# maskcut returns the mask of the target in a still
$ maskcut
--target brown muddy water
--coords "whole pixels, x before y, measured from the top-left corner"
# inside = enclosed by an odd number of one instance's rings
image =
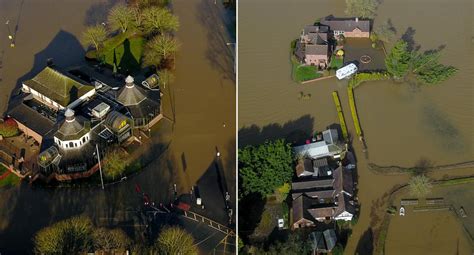
[[[226,26],[232,22],[232,17],[225,13],[221,5],[214,5],[214,1],[196,0],[175,0],[173,8],[182,23],[176,38],[182,43],[176,62],[176,81],[167,87],[163,100],[164,115],[175,122],[161,121],[151,133],[157,150],[147,151],[157,158],[138,175],[120,184],[108,187],[103,191],[97,188],[76,188],[54,189],[32,187],[25,183],[18,187],[0,190],[0,252],[25,253],[31,251],[31,239],[37,230],[59,220],[80,214],[89,215],[97,224],[106,226],[135,227],[137,223],[126,215],[141,203],[134,190],[137,183],[155,201],[167,201],[171,196],[173,183],[177,183],[179,193],[189,191],[191,186],[198,182],[217,183],[215,179],[203,179],[205,175],[215,178],[215,161],[216,150],[220,150],[223,166],[223,172],[220,177],[227,186],[231,194],[235,194],[235,87],[233,69],[232,49],[225,43],[235,40],[226,35]],[[47,59],[52,57],[57,65],[66,67],[83,63],[84,48],[78,42],[85,25],[103,21],[106,12],[116,1],[70,0],[66,1],[0,0],[0,89],[0,113],[5,110],[11,92],[19,82],[32,76],[44,67]],[[203,201],[208,204],[209,217],[226,222],[223,203],[211,204],[212,196],[219,196],[220,192],[213,192],[207,201],[203,194]],[[7,26],[3,23],[9,19],[11,32],[16,31],[16,48],[10,49],[7,37]],[[204,251],[211,251],[213,239],[202,243]]]
[[[379,223],[370,213],[375,201],[395,185],[408,182],[409,176],[381,176],[372,174],[365,166],[369,162],[385,165],[413,166],[421,158],[427,158],[435,164],[440,164],[471,160],[474,158],[474,112],[473,87],[474,69],[472,57],[474,52],[473,36],[472,1],[466,0],[409,1],[385,0],[379,8],[375,23],[390,19],[397,29],[397,35],[401,36],[411,27],[415,43],[422,45],[422,49],[432,49],[445,45],[442,62],[460,68],[457,75],[437,86],[419,88],[405,83],[397,84],[386,81],[366,83],[355,89],[356,103],[361,124],[368,147],[367,159],[358,140],[353,143],[358,159],[359,190],[358,195],[361,206],[361,215],[347,246],[346,254],[354,254],[357,247],[365,246],[357,243],[365,231]],[[323,1],[241,0],[239,6],[239,146],[260,142],[269,138],[286,137],[292,140],[301,133],[309,134],[314,131],[320,131],[333,123],[338,123],[337,113],[331,96],[331,91],[338,90],[350,134],[355,134],[347,99],[346,82],[331,79],[300,85],[291,81],[291,65],[289,59],[290,40],[296,39],[304,25],[311,24],[318,18],[331,14],[338,16],[344,16],[345,1]],[[459,232],[457,225],[444,224],[440,233],[444,236]],[[298,100],[299,92],[312,95],[309,100]],[[474,168],[460,171],[465,174],[472,173]],[[395,231],[396,235],[403,235],[403,231]],[[430,237],[421,235],[417,238],[426,239]],[[384,207],[377,210],[383,213]]]
[[[473,251],[472,247],[473,243],[468,237],[470,234],[465,231],[473,231],[474,227],[472,217],[463,218],[457,217],[453,211],[439,211],[413,212],[413,206],[406,206],[406,216],[395,215],[391,217],[390,226],[387,235],[385,250],[386,254],[471,254]],[[435,186],[429,196],[433,198],[443,198],[445,203],[453,206],[457,211],[461,205],[467,211],[472,211],[473,206],[470,200],[474,193],[471,184],[459,184],[461,185],[439,186]],[[394,205],[400,206],[400,199],[412,197],[407,190],[396,195],[396,200]],[[420,205],[424,205],[424,199],[420,199]],[[449,235],[443,232],[449,230]],[[426,238],[418,238],[421,236],[426,236]],[[411,227],[416,225],[416,229]]]

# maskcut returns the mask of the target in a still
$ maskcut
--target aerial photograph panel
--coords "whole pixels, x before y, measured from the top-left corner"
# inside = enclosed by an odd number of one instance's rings
[[[239,65],[238,118],[238,132],[239,254],[471,254],[474,250],[474,204],[470,198],[474,196],[474,117],[473,92],[474,67],[472,59],[474,52],[473,2],[468,0],[401,1],[397,0],[302,0],[296,1],[274,0],[240,0],[238,4],[239,19],[238,54]]]
[[[236,254],[236,248],[236,78],[236,2],[231,0],[65,0],[0,0],[0,113],[0,254]]]

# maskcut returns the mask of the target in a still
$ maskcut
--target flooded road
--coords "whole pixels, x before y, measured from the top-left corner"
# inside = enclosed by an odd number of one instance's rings
[[[391,19],[401,37],[411,25],[414,30],[414,41],[425,49],[431,49],[446,45],[441,58],[443,63],[456,66],[459,70],[457,75],[437,86],[417,88],[410,85],[382,81],[363,84],[355,90],[356,105],[368,148],[368,158],[363,154],[361,144],[356,141],[352,144],[358,157],[358,197],[361,204],[361,215],[347,246],[347,254],[354,254],[360,238],[367,229],[376,223],[370,212],[376,201],[395,185],[408,182],[409,176],[385,176],[375,175],[366,168],[368,162],[386,165],[414,166],[421,158],[429,159],[434,164],[445,164],[474,159],[474,100],[473,81],[474,75],[473,50],[472,2],[467,0],[446,1],[438,0],[427,9],[425,1],[406,1],[384,0],[379,9],[376,23]],[[297,133],[310,134],[315,131],[323,131],[329,124],[338,123],[337,113],[330,93],[336,89],[339,93],[349,132],[355,134],[347,97],[346,82],[331,79],[300,85],[291,81],[291,64],[289,60],[290,41],[297,38],[303,26],[313,23],[317,18],[329,15],[344,16],[345,1],[275,1],[265,0],[259,1],[240,0],[239,9],[239,146],[260,142],[267,138],[286,137],[291,141]],[[298,100],[299,93],[311,94],[310,100]],[[456,227],[451,226],[442,233],[457,232]],[[466,169],[464,173],[472,173],[473,169]],[[421,18],[417,13],[425,13]]]
[[[76,188],[54,189],[32,187],[25,183],[18,187],[0,190],[0,252],[23,253],[31,251],[31,239],[36,231],[45,226],[62,219],[81,214],[89,215],[100,226],[117,226],[132,229],[138,224],[133,219],[133,212],[142,202],[135,192],[135,185],[139,185],[155,201],[167,201],[171,198],[173,182],[177,184],[179,193],[189,191],[191,186],[201,182],[205,184],[211,180],[202,177],[216,178],[215,158],[216,150],[220,150],[223,167],[219,177],[232,195],[235,191],[235,86],[233,76],[232,49],[225,44],[234,40],[225,35],[226,28],[221,19],[225,16],[222,6],[216,6],[213,1],[197,0],[175,0],[173,8],[181,23],[177,38],[182,45],[176,61],[176,81],[168,87],[163,99],[164,115],[174,121],[163,120],[152,130],[153,148],[146,154],[156,159],[139,174],[118,185],[107,187],[104,191],[98,188]],[[14,31],[17,23],[16,47],[12,50],[7,39],[8,28],[4,25],[0,26],[0,87],[2,91],[0,98],[0,108],[2,112],[6,109],[7,100],[16,84],[36,73],[44,67],[48,58],[53,58],[57,65],[66,67],[83,63],[84,50],[78,41],[86,24],[100,22],[114,1],[80,1],[76,0],[62,1],[20,1],[0,0],[0,20],[9,19],[10,29]],[[203,202],[208,204],[208,216],[220,222],[225,221],[224,205],[219,202],[212,204],[210,200],[220,196],[219,192],[211,193],[203,188]],[[132,237],[140,238],[137,233],[131,233]],[[220,180],[211,179],[214,184]]]

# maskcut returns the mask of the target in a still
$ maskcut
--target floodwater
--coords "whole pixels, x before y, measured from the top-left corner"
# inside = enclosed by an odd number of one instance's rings
[[[452,211],[440,211],[418,212],[412,211],[413,206],[406,206],[406,215],[402,217],[397,214],[391,217],[390,227],[388,232],[385,250],[386,254],[470,254],[473,252],[472,241],[469,240],[467,231],[472,231],[474,227],[471,223],[473,217],[461,218],[457,218]],[[466,191],[471,184],[462,184],[445,187],[435,186],[429,197],[440,198],[444,198],[445,203],[451,205],[457,210],[462,205],[466,211],[472,211],[473,204],[469,201],[474,192],[474,190]],[[396,200],[395,205],[399,205],[400,199],[407,198],[412,198],[407,190],[396,195]],[[420,205],[424,205],[424,200],[420,200]],[[410,229],[412,225],[416,225],[416,229]],[[419,236],[426,236],[427,238],[420,239]],[[449,230],[449,235],[443,233]],[[403,235],[398,233],[404,233]]]
[[[234,40],[226,35],[226,26],[232,23],[233,17],[228,15],[220,5],[214,5],[213,1],[187,0],[177,0],[172,2],[174,11],[179,17],[181,24],[177,37],[181,44],[176,63],[176,81],[167,87],[163,100],[164,115],[174,121],[163,120],[152,130],[153,148],[146,153],[156,159],[139,174],[122,183],[108,187],[103,191],[98,188],[71,188],[55,189],[32,187],[25,183],[18,187],[0,190],[0,252],[22,253],[31,251],[31,239],[36,231],[45,226],[62,219],[81,214],[89,215],[97,224],[106,226],[135,227],[137,223],[128,215],[140,205],[141,200],[134,191],[137,183],[155,202],[168,201],[172,195],[173,183],[177,183],[178,193],[189,192],[191,185],[201,182],[208,183],[202,176],[216,177],[215,160],[216,150],[221,151],[222,171],[212,183],[222,182],[228,189],[230,194],[235,194],[235,85],[233,77],[233,49],[225,44]],[[5,110],[11,92],[20,81],[30,77],[43,68],[48,58],[53,58],[56,64],[66,67],[83,63],[84,50],[80,44],[79,39],[86,24],[102,22],[106,12],[116,1],[69,0],[65,1],[0,0],[0,15],[2,22],[9,19],[10,30],[16,33],[16,48],[10,49],[7,37],[7,25],[0,26],[0,111]],[[223,203],[210,201],[220,201],[221,192],[209,191],[204,187],[202,191],[203,202],[208,205],[207,216],[220,222],[227,222]],[[203,251],[210,251],[214,248],[211,239],[202,244]]]
[[[380,223],[379,217],[370,214],[373,206],[382,217],[384,208],[377,209],[378,203],[383,200],[382,195],[398,184],[407,183],[409,176],[378,176],[368,171],[365,164],[372,162],[382,165],[413,166],[423,157],[435,164],[445,164],[474,159],[474,150],[473,59],[473,37],[472,1],[466,0],[409,1],[385,0],[379,7],[376,23],[391,19],[400,37],[411,26],[414,41],[425,49],[432,49],[445,45],[441,62],[458,67],[459,71],[454,77],[436,86],[419,88],[405,83],[396,84],[386,81],[366,83],[355,89],[356,103],[361,124],[368,147],[368,155],[363,154],[361,145],[356,138],[353,144],[358,160],[358,197],[361,204],[360,218],[347,245],[347,254],[354,254],[360,238],[368,229]],[[290,42],[297,37],[303,27],[326,15],[344,16],[345,1],[325,1],[241,0],[239,8],[239,146],[261,142],[265,139],[285,137],[292,141],[299,135],[324,130],[328,125],[339,122],[331,94],[336,89],[339,93],[349,132],[355,134],[347,98],[346,83],[331,79],[300,85],[291,81],[291,65],[289,59]],[[446,226],[441,235],[448,235],[458,231],[456,226]],[[299,93],[311,94],[310,100],[298,100]],[[471,174],[474,169],[465,169],[456,174]]]

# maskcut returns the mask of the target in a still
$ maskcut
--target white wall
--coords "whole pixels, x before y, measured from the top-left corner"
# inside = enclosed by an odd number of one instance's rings
[[[67,150],[70,149],[75,149],[80,148],[84,145],[88,143],[90,139],[90,133],[86,133],[84,136],[77,140],[73,140],[63,141],[54,136],[54,139],[55,143],[60,147]],[[71,142],[73,147],[71,147],[70,148]]]

